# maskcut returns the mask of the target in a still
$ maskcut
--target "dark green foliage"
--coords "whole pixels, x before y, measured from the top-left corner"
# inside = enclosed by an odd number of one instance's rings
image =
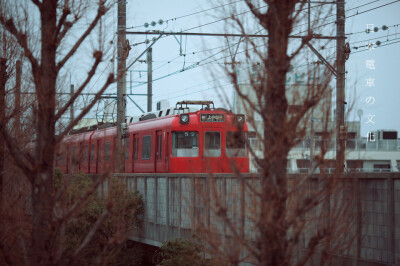
[[[68,183],[64,178],[64,184],[68,184],[65,198],[67,210],[71,208],[75,203],[84,199],[85,201],[73,217],[67,222],[65,232],[65,247],[64,256],[72,256],[77,248],[79,247],[98,220],[105,212],[109,212],[105,219],[97,229],[91,241],[73,261],[73,265],[90,265],[98,263],[112,265],[140,265],[142,255],[134,245],[127,246],[126,242],[126,238],[129,233],[138,228],[139,222],[138,216],[142,214],[144,210],[142,198],[137,191],[133,193],[128,190],[122,180],[115,178],[108,179],[108,196],[101,198],[96,191],[87,196],[87,191],[91,190],[93,186],[93,182],[90,177],[83,174],[74,175]],[[59,175],[56,173],[54,182],[57,187],[61,187],[61,182],[58,182]]]
[[[166,242],[162,245],[159,251],[156,255],[155,259],[160,266],[173,266],[177,265],[184,266],[194,266],[213,265],[212,261],[208,259],[205,259],[203,255],[199,246],[187,240],[183,240],[175,239],[176,240]]]
[[[55,168],[54,173],[54,180],[53,185],[55,189],[55,190],[59,190],[61,187],[63,179],[63,175],[62,171],[58,168]]]

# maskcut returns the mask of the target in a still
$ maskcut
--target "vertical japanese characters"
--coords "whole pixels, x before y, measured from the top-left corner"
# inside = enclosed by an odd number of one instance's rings
[[[368,75],[365,81],[365,86],[371,90],[367,92],[370,94],[365,98],[365,102],[369,105],[373,105],[375,103],[375,99],[372,93],[371,92],[372,88],[375,87],[375,78],[372,77],[372,73],[375,69],[375,62],[377,62],[373,59],[368,59],[365,61],[365,65],[368,71]],[[375,123],[374,118],[375,118],[375,114],[370,114],[372,113],[368,112],[366,124],[370,126]],[[366,138],[367,136],[367,141],[375,141],[375,138],[373,133],[369,130],[368,131]],[[368,33],[374,30],[374,24],[366,24],[366,32]],[[374,48],[375,50],[374,45],[370,40],[370,42],[366,44],[366,48],[371,52]]]

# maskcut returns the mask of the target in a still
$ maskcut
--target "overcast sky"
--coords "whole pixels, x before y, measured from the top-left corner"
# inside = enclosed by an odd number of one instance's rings
[[[349,59],[346,63],[347,76],[346,85],[346,100],[350,103],[354,103],[354,109],[348,120],[359,120],[358,110],[362,110],[362,120],[361,132],[363,136],[369,131],[380,129],[394,129],[400,131],[400,88],[398,79],[400,75],[400,55],[399,51],[400,47],[400,1],[348,0],[346,4],[346,31],[352,52]],[[153,111],[158,100],[168,100],[172,106],[179,100],[213,100],[223,106],[225,101],[220,98],[221,94],[232,95],[231,87],[228,81],[222,78],[222,73],[218,73],[219,66],[228,60],[220,58],[226,56],[226,52],[221,52],[227,44],[223,38],[199,37],[176,37],[171,36],[158,40],[153,49]],[[145,0],[128,0],[127,11],[127,23],[128,31],[139,31],[154,30],[200,32],[226,32],[226,25],[223,21],[212,23],[224,17],[223,8],[218,8],[203,12],[198,12],[223,4],[214,1],[196,0]],[[137,71],[147,71],[147,64],[138,62],[131,68],[132,74],[128,72],[127,83],[127,93],[147,93],[146,85],[138,86],[138,82],[145,82],[147,73]],[[140,44],[133,47],[130,53],[128,62],[133,60],[137,56],[146,48],[146,44]],[[128,35],[130,44],[141,43],[156,36]],[[147,110],[147,98],[142,96],[132,97],[143,109]],[[141,115],[140,111],[128,100],[128,115]],[[326,47],[325,56],[334,55],[336,42],[332,41]],[[323,34],[335,33],[335,24],[333,23],[324,30]],[[368,26],[380,28],[377,32],[366,33],[367,24],[374,24]],[[371,40],[375,48],[369,51],[365,46]],[[215,90],[216,85],[216,77],[224,90]],[[144,27],[145,23],[153,22],[157,22],[156,26]],[[247,13],[241,16],[251,21],[251,15]],[[381,30],[384,25],[388,26],[388,31]],[[380,47],[375,47],[378,40],[382,43]],[[366,65],[367,60],[371,61],[368,69]],[[336,20],[333,15],[328,22]],[[160,19],[164,20],[162,25],[158,24]],[[186,56],[180,55],[180,48]],[[180,72],[189,66],[193,68]],[[115,86],[108,91],[116,91]],[[134,78],[131,84],[130,75]],[[200,67],[195,65],[200,61]],[[113,13],[116,14],[116,6]]]

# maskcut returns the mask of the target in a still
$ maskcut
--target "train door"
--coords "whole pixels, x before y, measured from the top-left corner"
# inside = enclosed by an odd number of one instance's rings
[[[164,172],[164,167],[162,150],[162,146],[163,140],[162,142],[163,132],[161,131],[156,131],[156,143],[155,148],[156,152],[155,153],[155,172]]]
[[[84,152],[83,148],[83,144],[81,141],[79,144],[79,150],[78,161],[79,159],[78,164],[78,172],[83,170],[84,168],[83,156]]]
[[[124,155],[125,153],[124,160],[125,164],[124,162],[125,168],[124,166],[125,173],[127,173],[131,172],[131,170],[129,166],[130,154],[131,153],[130,150],[129,144],[131,140],[129,135],[124,138]]]
[[[203,169],[208,173],[222,173],[223,171],[222,162],[223,158],[222,147],[222,133],[218,129],[214,128],[210,128],[208,129],[204,129],[203,138],[204,139],[203,144],[203,156],[204,160],[203,161],[204,165]]]
[[[166,133],[165,144],[165,172],[169,173],[169,154],[170,150],[169,145],[170,142],[169,137],[170,133],[168,132]]]
[[[111,166],[113,170],[113,172],[119,172],[119,168],[117,171],[117,163],[116,156],[120,156],[119,155],[117,151],[117,149],[116,136],[115,138],[114,136],[112,145],[111,150],[109,153],[111,154],[111,158],[110,160]],[[124,144],[122,144],[122,148],[124,149]],[[120,163],[122,164],[124,161]],[[119,141],[121,141],[120,139]],[[125,150],[124,151],[125,153]]]
[[[70,167],[71,165],[70,173],[73,174],[79,172],[79,153],[78,155],[79,150],[79,146],[75,145],[73,145],[71,151],[71,162]]]
[[[89,164],[89,145],[87,142],[84,146],[84,153],[83,157],[84,163],[84,171],[85,173],[89,173],[90,169]]]
[[[91,140],[90,143],[90,150],[89,155],[90,153],[89,164],[89,173],[96,173],[95,155],[95,144],[93,140]]]
[[[135,164],[136,164],[138,160],[139,146],[139,138],[138,134],[134,134],[133,136],[132,147],[132,172],[135,173]]]
[[[97,140],[96,151],[96,174],[100,173],[101,169],[100,163],[102,162],[100,161],[101,155],[101,141],[99,140]]]

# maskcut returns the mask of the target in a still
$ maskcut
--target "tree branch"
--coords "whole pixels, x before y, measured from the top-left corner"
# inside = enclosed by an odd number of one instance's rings
[[[76,51],[82,43],[89,35],[96,26],[101,17],[110,9],[105,7],[103,2],[101,1],[99,4],[99,6],[96,17],[93,20],[89,26],[83,34],[77,41],[75,44],[63,59],[58,63],[56,67],[57,71],[59,71],[71,57]]]
[[[33,158],[27,152],[23,152],[17,144],[16,146],[16,139],[14,138],[10,135],[8,133],[5,129],[5,125],[2,123],[0,123],[0,132],[2,135],[7,146],[7,148],[10,154],[14,161],[27,177],[31,183],[33,181],[32,176],[35,171],[33,162]]]
[[[40,10],[42,6],[42,3],[38,0],[31,0],[33,4],[35,4]]]
[[[91,79],[94,75],[96,71],[98,66],[102,60],[102,55],[103,55],[101,51],[95,51],[94,53],[95,61],[92,67],[87,76],[86,80],[84,81],[76,92],[62,108],[56,113],[55,117],[55,121],[59,121],[58,120],[67,110],[74,102],[90,81]]]
[[[24,51],[25,55],[31,63],[32,65],[33,74],[35,75],[36,72],[39,66],[37,59],[34,57],[32,51],[29,49],[27,41],[27,37],[25,33],[20,32],[15,26],[13,19],[11,18],[7,20],[0,12],[0,24],[2,24],[8,32],[12,34],[16,39],[18,43],[22,48]]]
[[[72,257],[72,260],[74,260],[80,253],[90,242],[92,240],[95,233],[106,218],[107,217],[109,213],[108,209],[105,209],[96,222],[81,244],[75,251]]]
[[[88,106],[71,122],[57,138],[57,142],[61,141],[61,140],[74,126],[79,121],[86,115],[97,102],[100,98],[101,96],[108,87],[109,85],[115,81],[113,74],[110,74],[106,82],[103,86],[96,94],[94,98]]]
[[[58,44],[61,40],[62,38],[60,39],[59,36],[60,31],[63,26],[64,26],[64,29],[68,28],[68,29],[72,26],[68,27],[70,24],[71,23],[67,23],[66,20],[66,19],[71,12],[70,8],[68,6],[64,6],[62,14],[58,22],[58,24],[56,28],[55,36],[55,40],[56,40]]]
[[[260,8],[255,7],[251,1],[252,0],[245,0],[245,2],[248,7],[253,15],[258,19],[260,24],[266,29],[268,28],[266,24],[267,18],[266,20],[267,13],[264,13],[264,14],[257,10]]]

